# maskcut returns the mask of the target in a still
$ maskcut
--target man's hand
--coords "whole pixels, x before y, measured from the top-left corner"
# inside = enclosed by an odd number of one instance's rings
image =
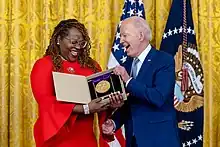
[[[119,75],[123,78],[122,79],[125,83],[131,78],[128,74],[126,70],[123,66],[116,66],[113,72],[115,73],[113,74]]]
[[[114,135],[115,128],[114,123],[112,119],[109,119],[105,121],[102,125],[102,130],[103,134],[110,135]]]

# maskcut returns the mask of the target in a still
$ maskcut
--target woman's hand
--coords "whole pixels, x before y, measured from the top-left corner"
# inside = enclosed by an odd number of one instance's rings
[[[103,100],[101,98],[97,98],[93,100],[88,104],[90,113],[100,112],[105,110],[109,108],[110,104],[102,103],[101,101]]]
[[[100,112],[108,109],[109,107],[115,109],[113,108],[118,108],[122,106],[124,104],[124,100],[122,94],[119,92],[115,92],[109,95],[109,99],[110,103],[102,102],[102,98],[97,98],[93,100],[88,104],[90,113]]]
[[[109,95],[110,105],[111,108],[117,108],[121,107],[124,103],[124,100],[122,94],[119,92],[115,92]]]

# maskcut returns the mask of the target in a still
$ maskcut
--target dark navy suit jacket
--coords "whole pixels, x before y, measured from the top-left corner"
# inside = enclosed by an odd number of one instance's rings
[[[126,142],[126,146],[130,147],[131,145],[132,136],[135,136],[138,147],[180,147],[177,125],[175,110],[173,104],[174,91],[175,81],[175,63],[173,57],[164,52],[156,50],[155,48],[151,48],[151,49],[144,61],[138,74],[136,78],[131,80],[128,84],[125,90],[130,94],[128,99],[122,107],[116,111],[112,118],[116,125],[116,129],[120,128],[124,124],[125,128]],[[129,74],[131,70],[125,67]]]

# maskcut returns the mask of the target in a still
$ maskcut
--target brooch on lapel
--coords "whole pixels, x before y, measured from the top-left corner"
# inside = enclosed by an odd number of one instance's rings
[[[68,67],[67,70],[69,73],[74,73],[75,72],[74,68],[70,67]]]

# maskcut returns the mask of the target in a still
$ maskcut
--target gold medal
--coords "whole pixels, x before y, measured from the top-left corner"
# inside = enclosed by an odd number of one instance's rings
[[[103,93],[107,92],[110,88],[110,83],[108,81],[104,80],[101,81],[97,84],[95,88],[98,93]]]

